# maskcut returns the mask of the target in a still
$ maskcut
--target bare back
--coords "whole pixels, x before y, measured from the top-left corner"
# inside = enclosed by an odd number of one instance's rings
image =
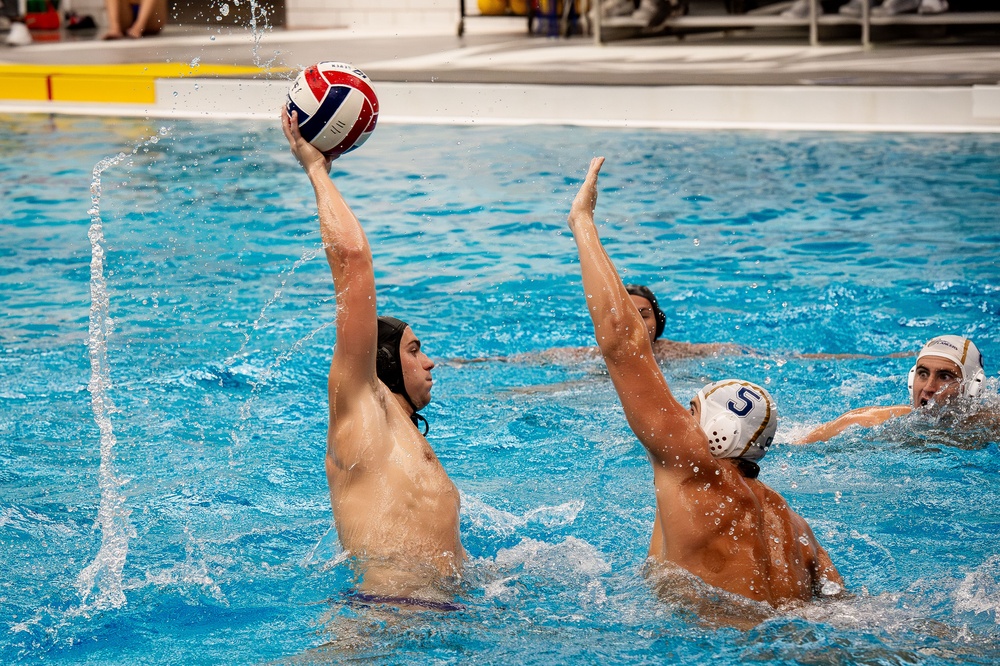
[[[759,480],[744,478],[736,465],[721,459],[717,465],[708,465],[682,479],[661,464],[653,463],[657,508],[649,554],[654,563],[674,563],[712,585],[775,606],[790,601],[811,599],[827,581],[839,583],[840,579],[827,554],[818,544],[805,520],[790,509],[782,497]]]

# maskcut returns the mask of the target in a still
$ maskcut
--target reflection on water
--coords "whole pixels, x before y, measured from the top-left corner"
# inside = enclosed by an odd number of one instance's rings
[[[0,648],[3,663],[61,659],[72,663],[280,661],[322,661],[534,663],[746,663],[992,663],[999,660],[996,530],[1000,508],[996,442],[916,416],[805,448],[787,442],[854,406],[904,403],[910,358],[892,358],[945,331],[970,335],[984,351],[994,401],[998,339],[996,231],[1000,138],[985,136],[703,134],[562,128],[381,127],[364,149],[336,163],[335,177],[365,224],[374,250],[381,308],[411,322],[434,359],[503,357],[594,345],[564,215],[590,155],[608,155],[600,206],[609,250],[630,281],[650,284],[668,315],[667,338],[746,345],[756,354],[671,360],[662,366],[678,398],[686,402],[709,379],[741,375],[767,386],[781,406],[782,423],[760,476],[806,518],[844,576],[851,597],[762,614],[688,581],[665,597],[642,573],[654,510],[649,466],[597,361],[448,363],[436,367],[431,444],[463,494],[462,537],[471,559],[460,587],[464,611],[407,613],[344,604],[354,576],[332,528],[325,474],[326,378],[335,337],[331,280],[319,248],[314,202],[276,127],[254,123],[182,124],[103,173],[100,205],[108,302],[107,399],[114,407],[114,469],[130,525],[119,606],[81,612],[76,580],[100,552],[102,434],[90,406],[87,330],[90,314],[89,185],[94,164],[160,131],[138,120],[0,118],[0,181],[6,205],[0,267],[0,547],[8,555],[0,581],[0,618],[9,631]],[[801,353],[864,353],[870,358],[800,358]],[[936,173],[934,188],[913,186]]]

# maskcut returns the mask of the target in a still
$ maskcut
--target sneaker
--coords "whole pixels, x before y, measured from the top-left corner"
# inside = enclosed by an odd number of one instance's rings
[[[858,18],[862,15],[863,4],[862,0],[850,0],[846,4],[842,5],[838,8],[838,12],[840,15]]]
[[[949,4],[947,0],[921,0],[921,1],[918,11],[921,14],[939,14],[947,12],[949,9]]]
[[[12,22],[9,33],[5,41],[8,46],[22,46],[31,44],[33,40],[27,27],[23,22]]]
[[[779,15],[784,18],[799,19],[804,19],[810,17],[810,0],[797,0]],[[817,15],[821,15],[823,12],[821,4],[817,0]]]
[[[632,22],[641,26],[649,30],[656,30],[663,27],[669,19],[680,14],[674,10],[680,8],[667,0],[642,0],[640,6],[631,15]]]
[[[612,0],[601,4],[602,18],[608,18],[630,16],[637,8],[632,0]]]
[[[921,0],[886,0],[882,5],[873,9],[871,13],[874,16],[890,16],[907,13],[916,12],[921,3]]]

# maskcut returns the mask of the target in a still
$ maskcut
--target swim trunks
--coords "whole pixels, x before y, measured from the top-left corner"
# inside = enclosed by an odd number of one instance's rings
[[[466,607],[461,603],[437,601],[416,598],[376,595],[352,590],[344,592],[343,596],[348,603],[366,605],[386,605],[400,607],[412,607],[443,612],[450,612],[463,611]]]

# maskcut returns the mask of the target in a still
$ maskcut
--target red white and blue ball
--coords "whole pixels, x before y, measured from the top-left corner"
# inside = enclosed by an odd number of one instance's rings
[[[347,63],[335,62],[322,62],[302,70],[289,91],[286,104],[289,114],[293,111],[297,112],[300,133],[305,139],[328,157],[337,157],[362,145],[375,129],[379,108],[378,101],[370,80],[362,71]]]

